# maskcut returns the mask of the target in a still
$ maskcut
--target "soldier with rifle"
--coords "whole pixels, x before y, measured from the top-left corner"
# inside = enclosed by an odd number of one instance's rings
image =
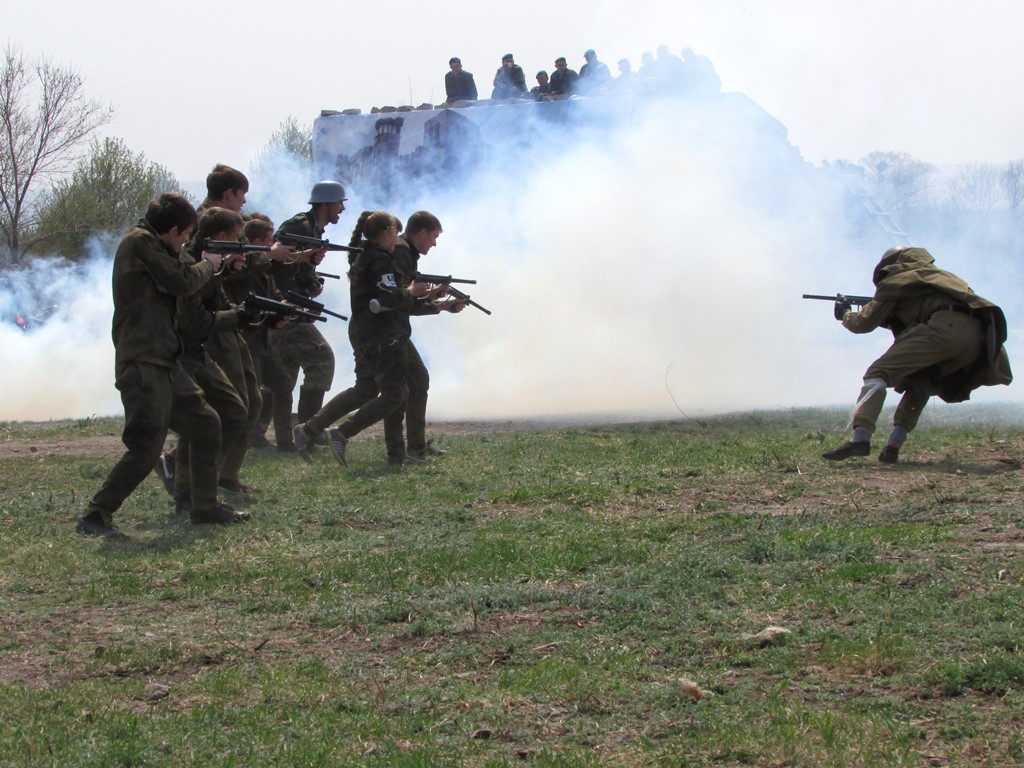
[[[854,297],[837,297],[833,315],[852,333],[866,333],[881,327],[891,330],[895,338],[891,347],[869,367],[850,421],[854,433],[848,442],[823,454],[824,459],[836,461],[871,454],[870,442],[889,387],[904,394],[894,414],[893,429],[878,458],[883,463],[895,464],[908,433],[914,429],[930,396],[937,395],[947,402],[967,401],[972,391],[981,386],[1011,383],[1012,375],[1004,346],[1007,324],[1000,308],[974,293],[966,282],[955,275],[934,266],[934,259],[925,248],[898,247],[887,250],[874,270],[875,294],[857,311],[853,311]]]
[[[112,518],[123,502],[145,478],[162,450],[169,427],[183,437],[195,440],[197,448],[191,455],[194,491],[191,521],[198,524],[222,524],[242,521],[248,516],[218,503],[216,457],[221,440],[220,421],[199,388],[190,380],[178,361],[182,349],[175,327],[176,300],[198,292],[222,266],[223,256],[205,253],[197,263],[185,265],[178,260],[179,252],[196,227],[196,212],[189,202],[179,195],[167,193],[150,202],[144,218],[124,236],[114,256],[112,281],[114,310],[112,336],[115,348],[116,383],[124,406],[125,422],[122,438],[127,450],[107,476],[76,525],[77,532],[92,535],[119,535]]]
[[[274,420],[278,452],[296,452],[290,423],[284,424],[278,414],[290,413],[294,388],[301,368],[303,375],[297,410],[300,423],[310,418],[322,407],[325,395],[333,384],[335,361],[330,345],[312,322],[293,321],[278,329],[271,329],[269,335],[271,350],[278,359],[287,375],[287,386],[280,386],[272,390],[275,412]],[[309,201],[311,209],[296,215],[281,225],[275,239],[287,244],[289,235],[320,240],[327,226],[338,223],[346,199],[344,187],[337,181],[320,181],[313,186]],[[323,290],[323,280],[316,275],[316,268],[326,255],[326,248],[314,247],[308,250],[309,257],[275,269],[274,276],[277,287],[284,294],[290,292],[308,299],[315,299]]]

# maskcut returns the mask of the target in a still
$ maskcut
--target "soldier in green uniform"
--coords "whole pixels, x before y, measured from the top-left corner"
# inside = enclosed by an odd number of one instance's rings
[[[269,333],[270,347],[287,375],[287,388],[282,386],[272,389],[275,430],[279,451],[295,451],[290,421],[292,394],[301,368],[303,376],[297,409],[299,423],[311,417],[322,407],[325,394],[332,386],[334,374],[334,354],[325,338],[312,322],[291,322],[279,329],[271,329]],[[344,187],[336,181],[321,181],[314,185],[310,197],[310,209],[291,218],[279,227],[278,236],[285,233],[321,239],[327,226],[338,222],[346,200]],[[316,276],[316,267],[322,261],[325,251],[307,252],[294,262],[276,267],[273,274],[278,288],[285,295],[289,290],[310,298],[316,298],[323,291],[323,281]]]
[[[237,493],[242,489],[238,474],[246,452],[249,406],[254,396],[257,407],[262,403],[256,384],[252,361],[239,329],[247,324],[248,314],[229,303],[222,287],[226,271],[217,275],[203,290],[178,302],[177,322],[184,349],[183,368],[203,390],[209,403],[220,416],[222,427],[222,441],[217,463],[219,488]],[[242,216],[237,212],[217,207],[203,209],[199,219],[197,235],[185,249],[182,259],[186,262],[200,260],[203,255],[202,245],[207,240],[237,240],[243,225]],[[185,467],[180,467],[174,476],[175,496],[181,512],[187,507],[191,482]],[[177,464],[182,463],[192,447],[192,441],[181,439],[177,451]],[[245,258],[240,255],[231,265],[240,265]]]
[[[184,197],[167,193],[150,202],[144,218],[122,239],[114,258],[112,283],[114,308],[111,336],[115,347],[116,384],[126,413],[122,438],[127,450],[113,468],[75,527],[82,534],[116,535],[112,516],[147,475],[161,452],[169,428],[196,441],[198,448],[191,457],[195,487],[193,523],[224,523],[242,521],[244,515],[217,504],[215,459],[220,441],[220,421],[197,387],[185,375],[178,361],[181,345],[175,330],[176,299],[198,292],[221,266],[221,257],[213,253],[194,265],[182,265],[177,256],[196,225],[196,212]]]
[[[894,428],[878,459],[885,463],[896,463],[907,434],[914,429],[930,396],[937,395],[947,402],[966,401],[974,389],[986,385],[1009,384],[1013,377],[1003,345],[1006,339],[1006,322],[1001,309],[973,292],[965,282],[952,273],[935,268],[933,257],[923,248],[898,247],[887,250],[873,272],[876,291],[872,300],[856,313],[844,299],[836,302],[835,315],[850,332],[867,333],[882,326],[891,330],[896,338],[891,347],[868,368],[851,420],[853,439],[822,455],[830,461],[871,454],[870,440],[885,399],[887,387],[904,394],[894,414]]]
[[[262,448],[271,446],[266,437],[266,432],[273,418],[273,389],[287,389],[289,379],[277,358],[272,353],[269,342],[270,324],[262,323],[242,330],[252,358],[263,401],[262,412],[254,422],[250,415],[250,428],[248,440],[250,448]],[[225,290],[236,305],[242,303],[249,292],[277,300],[282,299],[272,275],[267,272],[250,272],[248,279],[225,282]],[[275,228],[272,221],[263,214],[253,213],[243,228],[243,239],[253,245],[272,247]],[[290,405],[284,415],[284,423],[290,427]]]

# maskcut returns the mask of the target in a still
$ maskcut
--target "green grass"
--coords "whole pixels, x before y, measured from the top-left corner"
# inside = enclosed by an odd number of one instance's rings
[[[116,517],[128,540],[99,540],[75,535],[72,524],[114,460],[84,452],[0,452],[0,764],[16,766],[375,766],[640,766],[1009,766],[1024,763],[1024,538],[1020,463],[1024,428],[999,424],[989,409],[965,406],[929,415],[894,468],[866,459],[830,465],[818,455],[837,441],[844,413],[784,410],[678,423],[486,431],[440,438],[449,454],[422,467],[386,468],[379,437],[361,437],[350,444],[350,468],[342,471],[324,451],[313,465],[254,452],[243,470],[243,480],[261,488],[248,525],[198,529],[179,519],[156,478],[147,479]],[[0,426],[0,445],[95,439],[120,433],[117,419]],[[768,643],[750,637],[771,625],[790,631]],[[691,680],[710,695],[695,700],[679,681]]]

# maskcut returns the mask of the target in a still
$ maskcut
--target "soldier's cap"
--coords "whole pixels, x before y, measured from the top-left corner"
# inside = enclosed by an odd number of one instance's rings
[[[566,63],[566,60],[564,56],[560,57],[555,60],[555,64],[562,63]]]
[[[506,53],[506,54],[502,56],[502,61],[511,60],[513,60],[513,54],[509,53]]]
[[[590,56],[596,57],[596,52],[592,49],[588,49],[583,54],[585,58],[588,57],[592,57]]]
[[[461,61],[459,57],[452,57],[449,62],[449,64],[460,63],[461,65]]]
[[[537,72],[536,77],[536,78],[540,78],[542,76],[548,76],[548,74],[545,70],[541,70]]]

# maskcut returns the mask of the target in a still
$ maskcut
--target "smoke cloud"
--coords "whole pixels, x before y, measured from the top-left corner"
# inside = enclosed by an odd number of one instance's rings
[[[863,220],[842,186],[802,159],[782,126],[738,93],[701,102],[664,100],[632,104],[628,110],[577,125],[539,123],[527,126],[462,176],[391,184],[386,192],[345,181],[350,199],[340,224],[326,232],[333,242],[347,243],[360,209],[384,207],[403,219],[419,208],[438,214],[445,229],[436,246],[420,263],[425,271],[478,279],[464,290],[494,313],[489,316],[469,307],[459,315],[413,318],[414,339],[431,372],[431,420],[578,416],[613,419],[696,416],[740,410],[851,404],[866,366],[892,341],[884,332],[854,337],[834,322],[830,303],[801,300],[801,293],[873,293],[870,272],[890,240]],[[0,289],[3,419],[41,419],[118,413],[121,407],[113,386],[109,274],[114,242],[96,243],[102,254],[77,267],[37,263]],[[960,273],[981,294],[1003,306],[1011,323],[1010,357],[1014,359],[1016,303],[998,279],[997,254],[980,270],[968,242],[911,232],[911,239],[931,250],[939,266]],[[247,210],[263,210],[277,223],[305,208],[311,179],[303,169],[265,159],[253,175]],[[6,320],[27,294],[28,283],[59,308],[50,320],[23,333]],[[344,323],[331,320],[323,329],[337,354],[336,392],[352,384],[351,352]],[[345,281],[330,281],[320,301],[346,315],[349,304]],[[1012,387],[976,392],[977,401],[1013,399]],[[348,266],[344,254],[331,253],[322,269],[342,274]],[[328,178],[334,169],[321,164],[317,175]]]

